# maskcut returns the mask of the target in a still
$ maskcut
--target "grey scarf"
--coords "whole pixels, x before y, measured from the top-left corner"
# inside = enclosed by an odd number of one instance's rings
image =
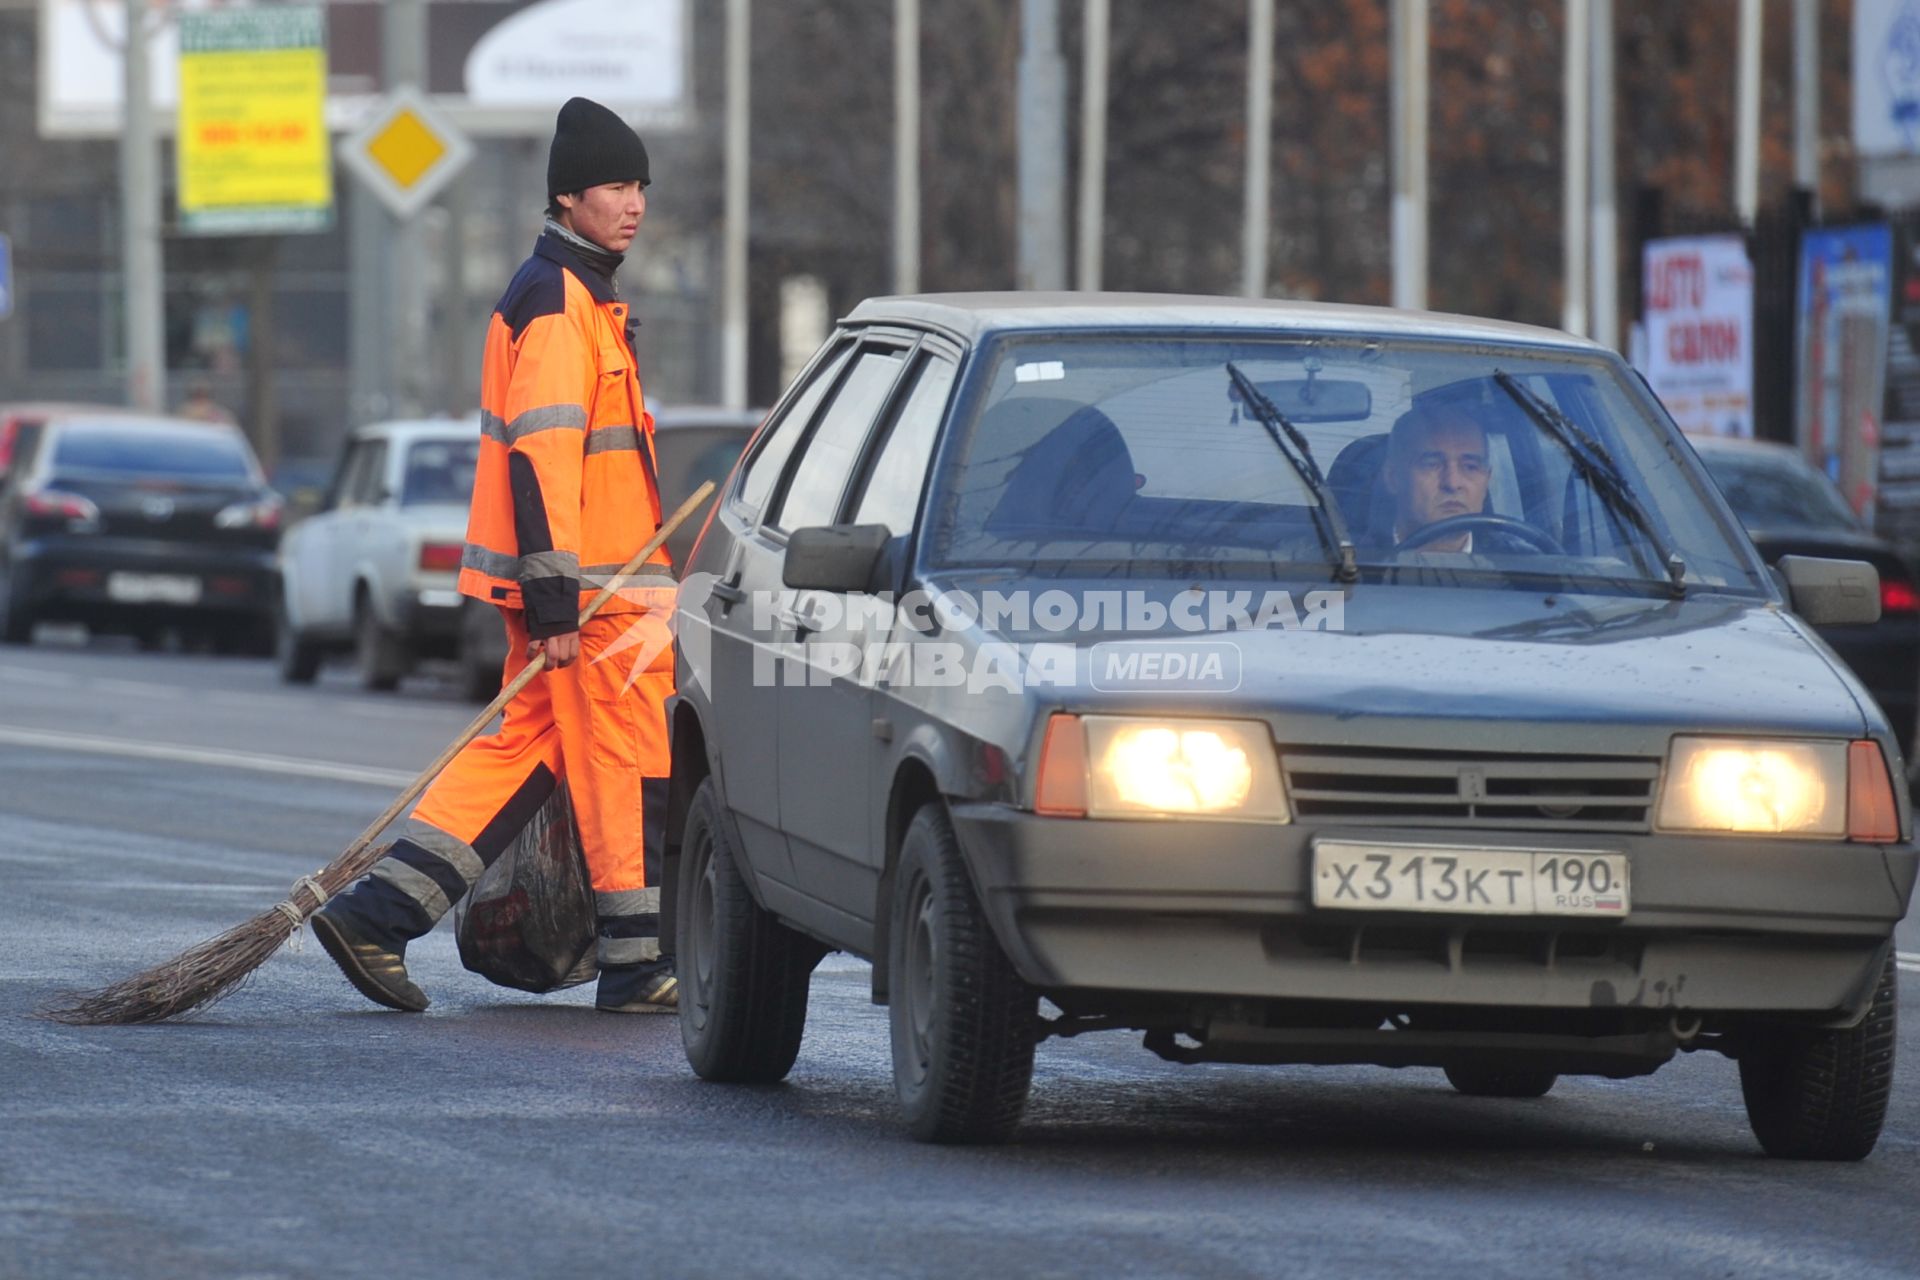
[[[611,251],[584,238],[549,216],[545,221],[545,231],[558,237],[579,255],[584,263],[604,276],[611,286],[614,282],[614,273],[624,261],[624,255]]]

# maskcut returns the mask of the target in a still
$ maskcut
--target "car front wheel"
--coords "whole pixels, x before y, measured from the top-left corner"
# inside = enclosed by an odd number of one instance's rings
[[[714,781],[703,779],[691,803],[682,841],[675,956],[680,988],[680,1024],[687,1061],[704,1080],[737,1083],[770,1083],[783,1079],[794,1064],[804,1032],[811,973],[823,953],[818,945],[785,927],[755,902],[746,881],[742,856],[732,840]]]
[[[890,1025],[896,1091],[911,1134],[920,1140],[947,1143],[1004,1142],[1017,1127],[1030,1090],[1037,1030],[1037,995],[1016,973],[985,920],[950,823],[940,804],[929,804],[915,814],[904,839],[896,874],[890,925]]]
[[[1779,1158],[1859,1161],[1877,1144],[1888,1104],[1895,1057],[1897,981],[1894,957],[1887,956],[1867,1014],[1857,1027],[1841,1030],[1754,1029],[1739,1050],[1740,1080],[1751,1127],[1766,1153]]]

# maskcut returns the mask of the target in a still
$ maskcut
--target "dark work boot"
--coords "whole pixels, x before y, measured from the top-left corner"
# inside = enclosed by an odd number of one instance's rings
[[[604,1012],[635,1013],[676,1013],[679,989],[671,956],[662,956],[660,944],[660,889],[652,888],[594,892],[598,920],[597,957],[600,973],[595,1007]]]
[[[308,919],[316,938],[353,986],[365,997],[386,1007],[407,1012],[423,1012],[431,1001],[410,979],[403,959],[407,943],[429,931],[434,923],[406,895],[380,879],[368,877],[332,899]]]
[[[614,1013],[677,1013],[678,985],[672,958],[664,958],[633,965],[602,966],[596,996],[596,1007],[599,1011]]]

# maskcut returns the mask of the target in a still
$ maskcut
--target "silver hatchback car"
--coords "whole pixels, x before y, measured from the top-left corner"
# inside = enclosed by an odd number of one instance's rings
[[[685,1047],[697,1072],[720,1081],[780,1079],[798,1053],[812,966],[835,948],[872,960],[874,999],[890,1006],[896,1090],[911,1132],[936,1141],[996,1140],[1013,1132],[1044,1039],[1128,1027],[1171,1061],[1433,1066],[1471,1095],[1537,1097],[1565,1073],[1642,1076],[1687,1050],[1734,1056],[1758,1141],[1776,1156],[1859,1159],[1876,1144],[1892,1075],[1896,969],[1892,943],[1917,871],[1899,750],[1878,706],[1812,628],[1875,618],[1881,599],[1870,564],[1787,556],[1771,574],[1669,417],[1616,354],[1556,332],[1427,313],[1198,298],[981,295],[870,300],[843,323],[756,436],[691,557],[680,607],[671,822]]]

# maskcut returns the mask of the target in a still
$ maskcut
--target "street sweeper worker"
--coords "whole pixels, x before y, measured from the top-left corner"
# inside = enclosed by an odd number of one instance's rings
[[[614,277],[644,217],[650,164],[642,141],[617,114],[577,97],[561,107],[549,156],[547,225],[490,318],[483,365],[481,444],[459,590],[501,609],[509,637],[508,681],[538,653],[547,666],[507,705],[500,731],[466,746],[420,800],[400,839],[370,873],[311,917],[314,933],[354,986],[373,1001],[398,1010],[422,1011],[430,1002],[404,968],[406,943],[427,933],[508,846],[564,780],[568,786],[598,914],[599,1009],[614,1012],[671,1011],[678,1003],[673,967],[658,945],[659,887],[646,862],[648,818],[660,825],[669,760],[664,705],[674,678],[666,625],[676,583],[664,549],[582,628],[577,619],[584,606],[658,530],[662,517],[652,436],[633,349],[636,323]]]

